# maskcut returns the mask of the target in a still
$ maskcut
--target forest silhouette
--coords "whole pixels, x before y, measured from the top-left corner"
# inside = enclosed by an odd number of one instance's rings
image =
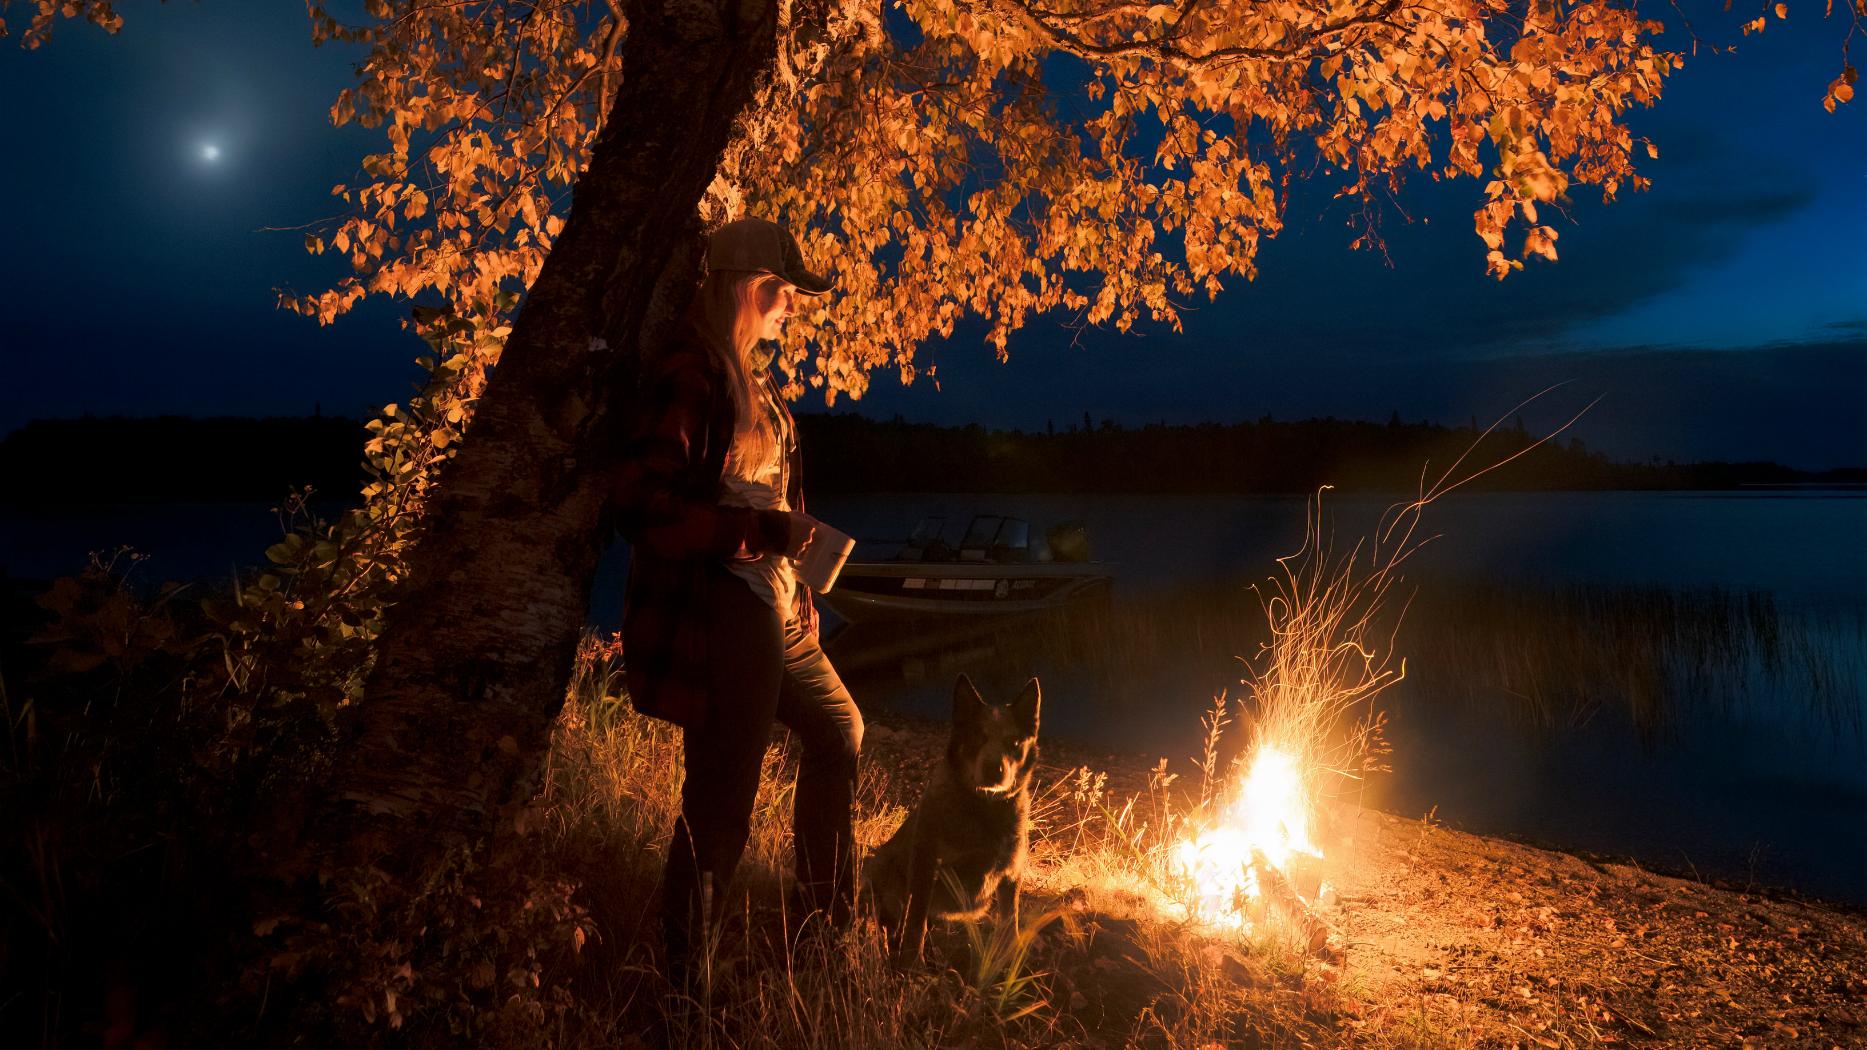
[[[1405,492],[1418,487],[1423,466],[1447,466],[1482,437],[1475,424],[1457,427],[1392,418],[1386,423],[1329,418],[1129,427],[1090,417],[1033,431],[878,420],[852,413],[802,413],[797,416],[813,493],[926,492],[1161,492],[1239,494],[1305,493],[1327,483],[1342,491]],[[0,442],[0,503],[18,506],[169,502],[266,501],[309,485],[321,499],[352,501],[362,480],[364,426],[353,418],[318,415],[268,418],[108,417],[31,421]],[[1483,490],[1700,490],[1779,486],[1846,486],[1867,483],[1867,467],[1808,472],[1773,462],[1619,462],[1573,438],[1545,444],[1471,486]],[[1538,435],[1515,420],[1483,437],[1483,457],[1496,462],[1534,443]]]

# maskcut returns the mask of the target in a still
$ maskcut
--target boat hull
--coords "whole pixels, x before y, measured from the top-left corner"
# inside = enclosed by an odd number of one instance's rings
[[[850,562],[844,568],[835,588],[819,599],[851,623],[890,619],[1004,616],[1058,609],[1107,591],[1112,579],[1099,565],[1088,563],[891,562]]]

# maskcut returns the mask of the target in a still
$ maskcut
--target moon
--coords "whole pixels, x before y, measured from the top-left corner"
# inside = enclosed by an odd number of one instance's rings
[[[211,143],[204,143],[200,148],[200,155],[203,161],[210,163],[217,162],[221,156],[221,149],[217,144]]]

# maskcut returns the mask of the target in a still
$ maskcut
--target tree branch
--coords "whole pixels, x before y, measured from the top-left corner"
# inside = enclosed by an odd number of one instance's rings
[[[1197,5],[1199,0],[1190,0],[1163,34],[1145,39],[1100,43],[1081,33],[1068,31],[1044,17],[1048,13],[1031,7],[1020,0],[996,0],[988,5],[996,13],[1019,19],[1056,49],[1089,58],[1147,57],[1185,67],[1210,66],[1229,59],[1254,58],[1274,60],[1306,59],[1312,55],[1316,44],[1348,29],[1384,22],[1403,6],[1403,0],[1387,0],[1371,10],[1333,20],[1297,34],[1290,43],[1282,45],[1226,45],[1199,52],[1190,51],[1178,43],[1184,21]],[[1098,18],[1118,12],[1115,8],[1092,17]],[[1122,10],[1136,5],[1122,4]]]

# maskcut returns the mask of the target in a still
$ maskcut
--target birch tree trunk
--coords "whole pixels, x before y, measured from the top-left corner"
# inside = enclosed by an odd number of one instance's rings
[[[604,499],[603,444],[644,347],[685,306],[701,274],[696,207],[757,84],[774,67],[775,19],[772,0],[646,0],[630,6],[620,88],[586,172],[579,179],[567,224],[523,303],[461,449],[443,471],[410,562],[412,585],[391,611],[367,689],[314,834],[328,855],[397,870],[448,845],[476,840],[532,794],[554,717],[561,707],[603,537],[597,534]]]

